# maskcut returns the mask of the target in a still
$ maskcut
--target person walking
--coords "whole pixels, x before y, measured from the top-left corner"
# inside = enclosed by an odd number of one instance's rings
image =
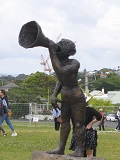
[[[102,116],[100,123],[98,124],[99,128],[99,130],[100,132],[102,128],[103,132],[105,130],[104,123],[104,113],[102,108],[98,110],[100,111],[99,112]]]
[[[116,128],[117,131],[117,128],[119,132],[120,130],[120,106],[117,112],[117,116],[118,124]]]
[[[60,125],[61,112],[59,108],[53,108],[52,111],[51,111],[54,118],[55,130],[58,131],[59,131]]]
[[[8,116],[8,114],[7,114],[10,109],[9,102],[8,103],[8,98],[4,89],[1,89],[0,92],[0,97],[2,98],[3,110],[4,108],[3,113],[4,111],[3,115],[0,120],[0,127],[4,121],[5,120],[7,124],[10,128],[12,131],[12,135],[10,136],[14,137],[18,135],[17,134],[14,128],[14,127],[11,122]]]
[[[2,99],[0,97],[0,117],[4,116],[3,115],[3,108]],[[7,134],[1,125],[0,126],[0,130],[2,131],[4,139],[7,135]]]

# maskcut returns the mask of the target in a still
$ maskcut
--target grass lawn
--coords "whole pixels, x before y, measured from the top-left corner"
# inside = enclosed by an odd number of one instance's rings
[[[9,127],[4,123],[3,126],[5,130],[6,130],[8,134],[6,138],[3,138],[2,134],[1,136],[0,134],[0,160],[30,160],[31,154],[32,156],[33,151],[37,150],[38,151],[45,151],[55,149],[58,144],[59,138],[59,131],[54,131],[54,123],[41,122],[37,123],[33,123],[30,127],[28,123],[18,122],[13,122],[14,127],[18,134],[18,136],[16,137],[11,137],[11,131]],[[119,149],[120,143],[120,133],[116,132],[102,132],[98,133],[98,142],[97,153],[97,157],[101,157],[106,159],[107,160],[120,160],[120,153]],[[70,135],[68,139],[66,147],[65,154],[71,153],[71,151],[69,151],[69,149],[71,134]]]

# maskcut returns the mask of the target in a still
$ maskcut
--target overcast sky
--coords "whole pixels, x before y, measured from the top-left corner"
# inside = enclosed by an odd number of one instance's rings
[[[23,74],[21,73],[29,74],[34,73],[38,71],[43,72],[45,68],[41,64],[41,55],[43,55],[45,61],[49,55],[48,50],[42,47],[37,47],[30,49],[25,49],[20,46],[18,42],[18,37],[21,27],[26,23],[30,21],[35,20],[41,27],[45,36],[56,42],[61,33],[60,39],[64,38],[69,39],[76,42],[76,48],[77,50],[76,55],[70,58],[75,58],[80,62],[81,66],[79,71],[83,71],[85,68],[89,71],[98,70],[105,68],[117,69],[120,64],[120,0],[0,0],[0,60],[0,64],[1,68],[0,73],[9,74]],[[49,65],[51,66],[50,60]]]

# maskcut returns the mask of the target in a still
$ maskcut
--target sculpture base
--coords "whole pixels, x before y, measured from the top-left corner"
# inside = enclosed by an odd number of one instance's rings
[[[79,157],[75,157],[67,155],[61,155],[49,154],[45,152],[39,151],[34,151],[32,155],[31,160],[104,160],[106,159],[95,157],[89,158]]]

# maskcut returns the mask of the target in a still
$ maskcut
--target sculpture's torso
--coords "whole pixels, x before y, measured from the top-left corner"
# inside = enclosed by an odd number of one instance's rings
[[[70,103],[71,105],[79,102],[79,100],[80,102],[82,97],[84,101],[84,96],[82,91],[78,84],[77,73],[78,75],[78,70],[80,66],[80,64],[77,60],[71,59],[67,62],[67,64],[62,63],[60,72],[56,71],[54,67],[54,69],[57,75],[58,80],[61,82],[62,86],[61,92],[62,100],[63,101],[67,103]]]

